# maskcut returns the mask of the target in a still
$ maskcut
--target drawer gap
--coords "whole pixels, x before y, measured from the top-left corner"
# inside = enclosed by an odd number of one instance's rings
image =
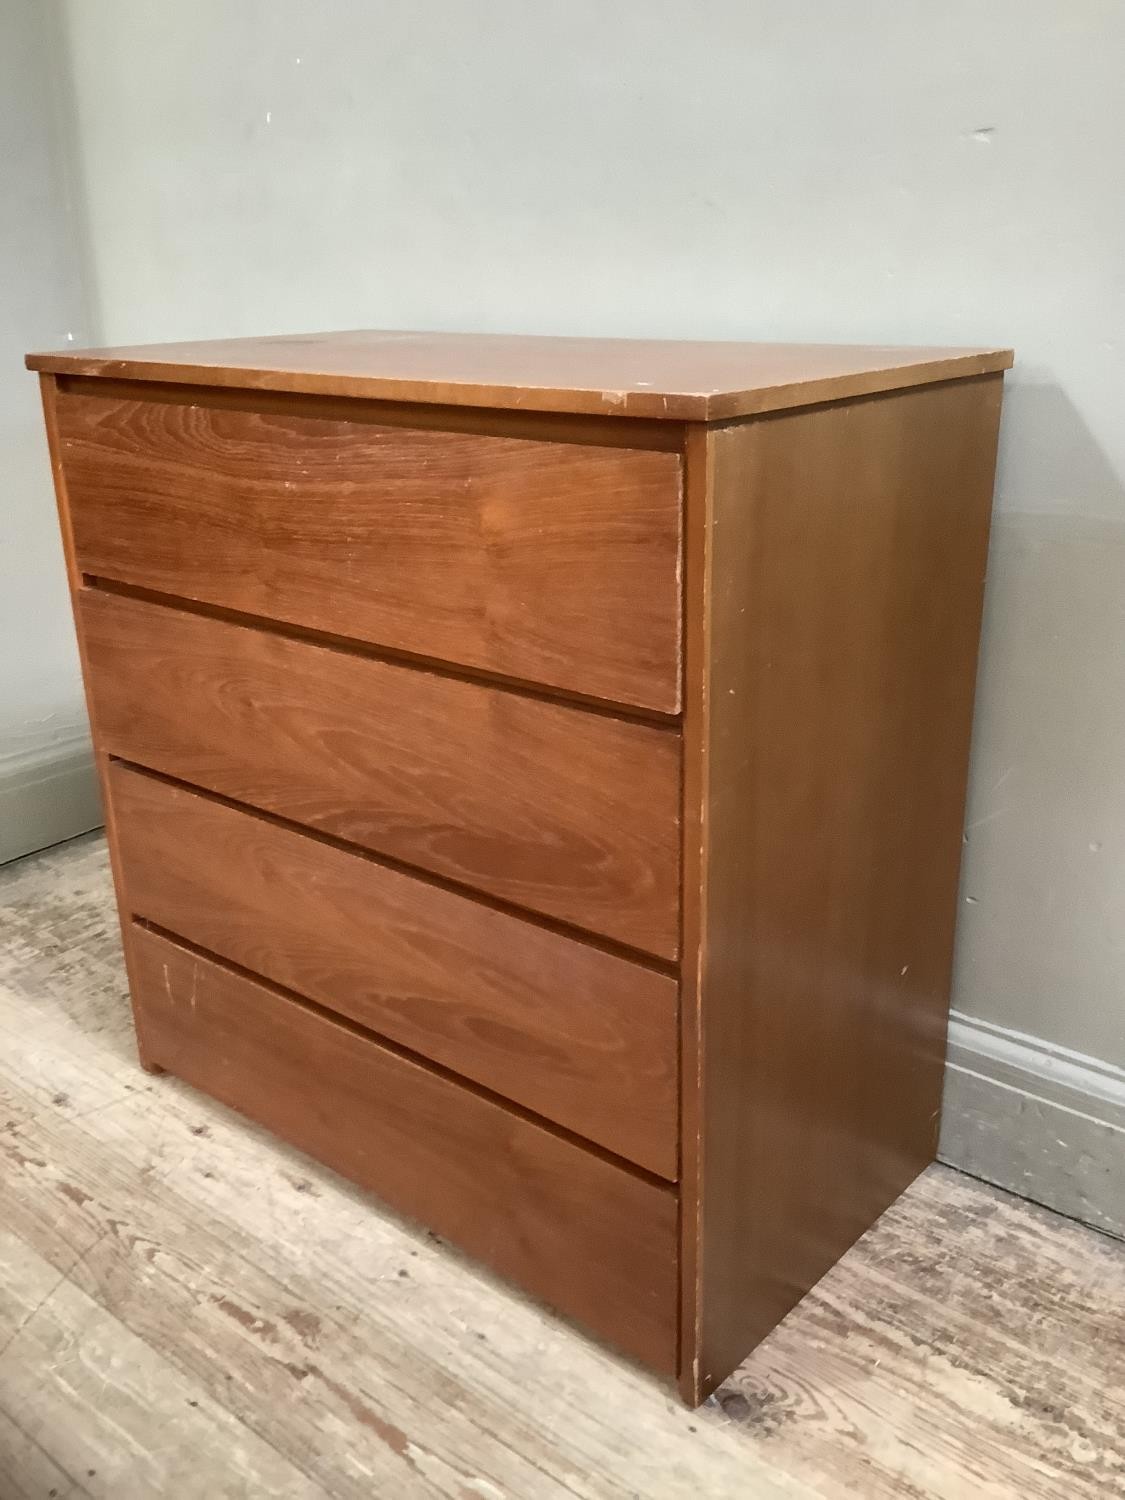
[[[422,883],[448,892],[629,962],[667,977],[679,978],[680,964],[659,957],[503,899],[388,855],[378,853],[317,828],[289,819],[123,757],[110,754],[106,760],[152,779],[180,789],[341,851],[351,856],[405,875]]]
[[[258,986],[296,1004],[366,1041],[371,1042],[474,1095],[502,1108],[508,1113],[573,1145],[642,1181],[667,1192],[676,1192],[676,1180],[665,1178],[557,1123],[401,1044],[299,993],[133,912],[130,919],[133,925],[230,972],[252,981]]]
[[[619,703],[574,692],[557,691],[526,680],[454,664],[441,659],[369,643],[266,616],[262,616],[167,593],[84,571],[80,576],[83,589],[120,596],[241,627],[264,631],[320,648],[416,670],[447,679],[470,682],[559,707],[679,733],[682,716]]]

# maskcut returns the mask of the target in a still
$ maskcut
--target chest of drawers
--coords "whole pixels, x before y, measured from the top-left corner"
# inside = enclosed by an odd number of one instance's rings
[[[933,1157],[938,1120],[974,679],[1005,350],[915,350],[353,333],[29,356],[41,379],[142,1063],[180,1076],[372,1190],[699,1400],[722,1379]]]

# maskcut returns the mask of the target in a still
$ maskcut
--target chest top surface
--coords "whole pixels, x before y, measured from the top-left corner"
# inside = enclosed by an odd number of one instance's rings
[[[1002,349],[905,347],[578,338],[516,335],[357,330],[38,353],[27,355],[29,369],[63,375],[125,379],[441,405],[695,421],[715,421],[999,371],[1011,367],[1012,351]]]

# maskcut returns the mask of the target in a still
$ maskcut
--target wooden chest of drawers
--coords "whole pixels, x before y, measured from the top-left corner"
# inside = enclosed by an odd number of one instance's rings
[[[936,1141],[974,678],[1005,351],[909,350],[358,333],[29,356],[41,379],[143,1065],[191,1081],[429,1225],[699,1400],[717,1384],[932,1158]]]

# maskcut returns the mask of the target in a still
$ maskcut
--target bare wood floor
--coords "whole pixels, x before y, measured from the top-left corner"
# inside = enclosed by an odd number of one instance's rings
[[[1068,1500],[1125,1493],[1125,1246],[940,1168],[930,1171],[700,1412],[685,1412],[668,1392],[461,1261],[446,1247],[171,1079],[148,1079],[135,1064],[102,840],[90,837],[0,872],[0,1500],[319,1497],[476,1500],[831,1497]]]

